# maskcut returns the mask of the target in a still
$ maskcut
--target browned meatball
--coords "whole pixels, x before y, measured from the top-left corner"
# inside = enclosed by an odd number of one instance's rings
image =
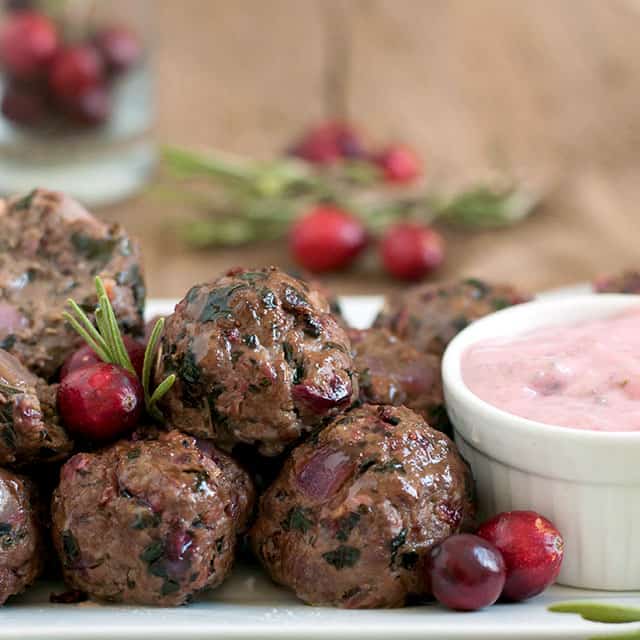
[[[255,271],[233,270],[212,283],[193,287],[167,320],[161,345],[157,380],[175,372],[178,379],[164,399],[164,410],[172,425],[196,436],[212,439],[227,451],[240,442],[257,446],[263,455],[277,455],[303,435],[348,406],[357,396],[357,386],[353,380],[349,338],[330,313],[326,299],[306,284],[272,266]]]
[[[338,418],[312,439],[294,449],[278,478],[261,499],[258,518],[250,534],[254,550],[274,580],[293,589],[300,598],[311,604],[355,608],[391,607],[402,606],[409,594],[422,594],[426,590],[421,569],[427,551],[435,544],[458,531],[473,516],[472,483],[469,470],[453,443],[443,434],[429,427],[419,415],[404,407],[365,405]]]
[[[0,468],[0,604],[4,603],[10,596],[20,593],[35,580],[42,570],[43,562],[43,539],[38,509],[35,504],[37,498],[32,484],[28,479]]]
[[[151,441],[122,441],[97,453],[79,453],[69,460],[61,470],[61,481],[52,500],[53,540],[62,562],[65,578],[69,586],[86,592],[94,598],[120,602],[159,605],[178,605],[187,602],[199,591],[216,587],[226,578],[232,566],[238,529],[243,526],[251,509],[252,492],[249,479],[224,454],[204,453],[193,438],[175,431]]]
[[[82,340],[64,321],[61,315],[68,298],[72,297],[87,310],[92,310],[96,302],[94,278],[98,275],[102,277],[121,325],[125,331],[136,334],[142,332],[145,291],[138,245],[117,225],[108,225],[96,219],[76,202],[62,194],[39,189],[24,197],[16,197],[0,203],[0,231],[3,239],[0,248],[0,346],[14,354],[31,370],[47,379],[51,379],[66,357],[82,344]]]
[[[603,276],[594,281],[593,286],[596,292],[601,293],[613,293],[640,294],[640,271],[629,270],[618,274],[610,276]]]
[[[63,427],[60,425],[56,407],[56,393],[57,385],[50,386],[31,373],[9,353],[0,349],[0,465],[22,466],[42,461],[54,461],[65,457],[71,453],[72,443]]]
[[[415,411],[424,417],[430,426],[446,432],[451,430],[444,405],[441,371],[441,358],[433,354],[423,354],[411,345],[385,329],[372,328],[365,330],[351,330],[349,334],[352,344],[352,352],[354,359],[354,367],[357,373],[361,400],[365,403],[378,404],[403,405]]]
[[[374,323],[374,327],[385,328],[410,343],[421,352],[441,355],[450,341],[472,321],[496,311],[528,300],[529,296],[518,291],[509,285],[493,284],[470,278],[462,281],[446,284],[425,284],[414,287],[388,300]]]

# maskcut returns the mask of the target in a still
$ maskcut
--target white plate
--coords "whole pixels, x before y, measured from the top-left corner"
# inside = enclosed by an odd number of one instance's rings
[[[640,630],[640,624],[613,625],[588,622],[575,615],[548,613],[547,605],[564,600],[585,599],[640,606],[640,594],[585,591],[555,586],[542,595],[525,603],[512,605],[500,604],[476,613],[456,613],[434,605],[391,610],[353,611],[305,606],[287,591],[272,584],[258,567],[238,566],[228,581],[219,589],[204,596],[189,606],[171,609],[96,604],[88,602],[73,605],[49,604],[49,593],[63,591],[63,585],[43,583],[14,599],[0,611],[0,637],[4,640],[35,640],[54,639],[77,640],[167,640],[171,639],[208,640],[290,639],[325,640],[332,638],[379,640],[391,638],[454,640],[535,639],[585,639]],[[345,315],[356,327],[367,327],[382,302],[380,297],[351,297],[342,299]],[[155,300],[148,304],[148,315],[171,313],[173,301]],[[588,286],[580,286],[544,294],[565,296],[589,291]]]

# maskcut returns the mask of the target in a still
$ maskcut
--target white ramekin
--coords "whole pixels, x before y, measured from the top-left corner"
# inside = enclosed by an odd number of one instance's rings
[[[551,519],[565,538],[565,556],[558,581],[563,584],[582,588],[616,590],[640,589],[640,432],[600,432],[553,426],[519,417],[498,409],[477,397],[464,383],[461,373],[461,357],[468,347],[479,340],[516,335],[545,326],[573,324],[609,316],[640,303],[640,296],[625,295],[593,294],[565,299],[531,302],[497,312],[470,325],[451,342],[445,353],[442,367],[445,396],[457,443],[462,454],[471,465],[476,481],[481,516],[486,517],[505,510],[532,509]]]

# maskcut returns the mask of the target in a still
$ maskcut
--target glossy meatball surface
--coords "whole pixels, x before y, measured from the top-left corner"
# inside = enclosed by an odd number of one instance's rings
[[[37,498],[31,480],[0,468],[0,604],[4,603],[9,597],[20,593],[36,579],[43,567],[43,538],[39,512],[36,502]]]
[[[71,587],[84,591],[96,599],[152,605],[178,605],[187,602],[198,592],[218,586],[228,574],[232,566],[238,530],[245,524],[252,496],[239,496],[244,487],[251,485],[247,477],[240,484],[235,476],[241,471],[227,468],[233,463],[225,456],[222,464],[209,452],[202,451],[195,439],[175,431],[151,441],[123,441],[96,453],[79,453],[69,460],[62,469],[60,484],[54,493],[52,504],[53,540],[62,563],[65,579]]]
[[[355,369],[358,375],[360,398],[363,403],[405,406],[422,415],[431,427],[447,432],[451,429],[444,405],[441,371],[441,358],[434,354],[424,354],[408,343],[385,329],[372,328],[364,330],[350,330],[349,334],[352,344],[352,351]]]
[[[330,311],[328,302],[317,290],[273,267],[252,271],[237,268],[211,283],[193,287],[167,320],[160,350],[158,380],[173,372],[177,375],[176,383],[164,399],[164,409],[172,424],[189,433],[213,440],[227,451],[240,442],[254,446],[264,455],[276,455],[349,405],[357,396],[349,339]]]
[[[0,348],[0,464],[11,467],[32,465],[41,462],[50,462],[65,458],[71,453],[73,444],[59,420],[56,403],[56,393],[57,385],[48,385],[30,372],[14,357]]]
[[[338,418],[317,435],[293,450],[278,478],[261,498],[258,518],[251,532],[252,547],[274,581],[292,588],[301,599],[311,604],[355,608],[392,607],[402,606],[410,594],[422,594],[427,590],[420,569],[427,551],[435,544],[461,529],[473,516],[472,482],[469,470],[453,443],[443,434],[429,427],[419,415],[403,407],[364,405]]]
[[[478,279],[471,278],[446,284],[426,284],[411,288],[387,300],[383,309],[375,321],[374,327],[385,328],[411,344],[421,352],[441,355],[452,338],[473,321],[490,313],[528,300],[529,296],[508,285],[488,283]]]
[[[0,203],[0,347],[10,351],[29,369],[48,380],[52,378],[67,356],[84,342],[66,323],[61,315],[70,296],[82,306],[91,312],[96,305],[95,276],[102,277],[121,326],[127,332],[142,333],[145,291],[139,246],[117,225],[108,225],[94,217],[75,201],[61,193],[39,189],[24,196],[16,197]]]

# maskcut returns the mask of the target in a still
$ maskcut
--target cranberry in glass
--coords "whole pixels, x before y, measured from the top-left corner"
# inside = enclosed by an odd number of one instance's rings
[[[35,11],[18,11],[8,16],[0,29],[0,63],[6,72],[12,77],[22,79],[29,79],[41,74],[53,59],[58,48],[58,35],[54,23],[46,16]]]
[[[137,424],[142,414],[144,400],[142,387],[137,377],[121,367],[107,363],[99,363],[88,367],[75,370],[63,379],[58,389],[58,408],[64,425],[74,434],[85,439],[99,441],[111,440],[133,429]]]
[[[16,124],[28,126],[34,126],[42,122],[46,115],[47,109],[47,102],[45,96],[36,88],[27,86],[23,86],[14,82],[10,82],[5,87],[0,106],[0,110],[6,119]]]
[[[49,77],[49,85],[54,95],[59,102],[73,104],[73,101],[102,83],[104,66],[101,58],[94,47],[86,45],[75,45],[63,49],[55,58],[51,66]]]
[[[67,103],[65,111],[72,120],[80,125],[97,126],[105,123],[109,118],[111,111],[111,94],[105,85],[98,85],[89,89],[85,92]]]
[[[493,604],[499,597],[505,583],[505,564],[501,554],[492,544],[477,536],[469,534],[458,534],[450,537],[431,549],[426,564],[427,577],[426,584],[430,584],[433,596],[446,607],[457,610],[472,611],[484,608]]]
[[[114,73],[123,73],[135,65],[140,59],[142,55],[142,47],[139,38],[129,29],[123,26],[113,26],[104,29],[97,33],[94,41],[97,48],[103,58],[108,70]]]

